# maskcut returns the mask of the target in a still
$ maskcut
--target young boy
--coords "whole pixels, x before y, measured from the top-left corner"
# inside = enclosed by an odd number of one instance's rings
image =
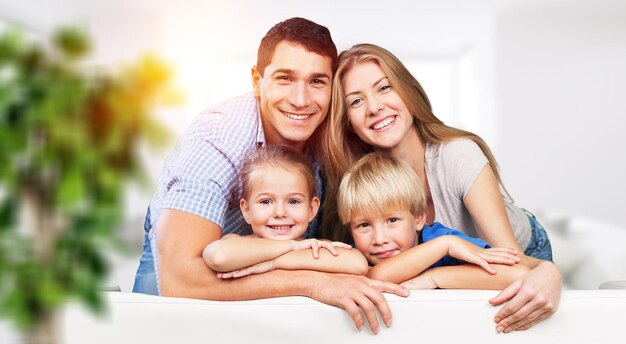
[[[274,145],[261,148],[247,157],[240,170],[243,194],[240,205],[244,220],[252,227],[253,236],[242,236],[232,233],[212,242],[204,248],[203,257],[205,262],[221,279],[234,278],[271,271],[275,269],[290,270],[311,270],[336,273],[363,274],[367,272],[367,262],[360,253],[344,243],[323,241],[315,239],[302,239],[309,223],[315,218],[320,202],[317,196],[317,186],[313,170],[308,158],[298,151],[285,145]]]
[[[359,160],[344,176],[340,184],[338,195],[339,216],[343,224],[348,224],[357,249],[362,252],[372,266],[366,276],[372,278],[402,284],[413,289],[444,288],[483,289],[503,289],[530,269],[525,266],[516,263],[520,260],[516,251],[509,248],[491,248],[485,241],[470,237],[459,231],[447,228],[436,222],[430,225],[425,225],[426,202],[423,188],[413,170],[403,161],[378,153],[371,153]],[[459,259],[476,265],[460,265]],[[494,267],[488,263],[497,263]]]

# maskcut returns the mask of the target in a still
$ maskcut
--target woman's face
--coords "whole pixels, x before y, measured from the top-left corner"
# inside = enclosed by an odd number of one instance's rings
[[[413,117],[404,102],[392,87],[383,71],[376,62],[365,62],[353,66],[343,77],[342,84],[348,108],[348,118],[352,127],[360,139],[378,149],[386,150],[394,148],[400,144],[413,125]]]

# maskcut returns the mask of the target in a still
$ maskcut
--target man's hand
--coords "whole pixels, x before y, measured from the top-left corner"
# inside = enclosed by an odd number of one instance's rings
[[[551,262],[542,262],[539,266],[527,273],[524,277],[517,280],[490,301],[491,305],[498,305],[510,300],[495,316],[496,330],[499,333],[503,332],[508,333],[514,330],[526,330],[543,320],[549,317],[557,311],[559,305],[562,286],[562,281],[560,273],[556,267]]]
[[[340,274],[324,274],[325,278],[317,279],[316,285],[312,288],[311,292],[308,296],[318,301],[345,309],[353,319],[356,326],[359,331],[364,327],[364,322],[363,313],[369,324],[372,333],[377,334],[380,329],[377,312],[379,312],[386,327],[390,327],[392,323],[392,315],[388,303],[382,294],[383,292],[392,293],[404,297],[409,296],[409,291],[404,287],[388,282],[373,280],[363,276],[359,276]]]

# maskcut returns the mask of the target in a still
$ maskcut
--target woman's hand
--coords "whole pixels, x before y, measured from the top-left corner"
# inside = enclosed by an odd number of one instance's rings
[[[544,261],[524,276],[513,283],[488,302],[494,305],[499,305],[507,301],[510,301],[495,315],[496,330],[499,334],[501,332],[508,333],[514,330],[526,330],[543,320],[549,317],[557,311],[559,305],[562,286],[562,280],[560,272],[553,263]]]
[[[517,250],[510,248],[491,248],[487,249],[481,248],[467,241],[457,237],[451,236],[447,236],[449,245],[448,248],[448,255],[457,259],[480,266],[488,272],[492,274],[496,274],[496,270],[492,268],[489,263],[513,265],[520,261],[519,253]]]
[[[304,240],[298,240],[294,241],[293,250],[311,249],[314,258],[319,258],[319,252],[320,248],[324,248],[328,250],[332,255],[337,256],[338,254],[335,247],[338,247],[347,249],[351,249],[351,246],[342,242],[332,242],[323,240],[311,239],[306,239]]]

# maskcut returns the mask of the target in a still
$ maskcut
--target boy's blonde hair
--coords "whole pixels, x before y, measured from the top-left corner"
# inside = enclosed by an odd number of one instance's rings
[[[343,225],[347,224],[355,216],[362,214],[370,214],[376,216],[380,216],[391,210],[409,210],[413,216],[418,216],[426,212],[427,206],[424,191],[419,179],[410,166],[402,160],[391,157],[381,153],[375,152],[366,155],[356,162],[343,177],[339,187],[337,199],[339,216]]]

